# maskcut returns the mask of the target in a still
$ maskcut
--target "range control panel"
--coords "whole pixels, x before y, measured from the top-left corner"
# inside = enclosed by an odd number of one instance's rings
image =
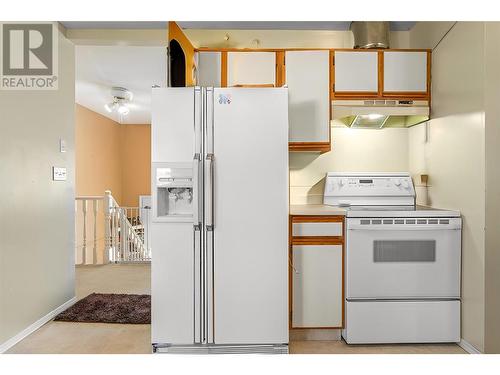
[[[334,205],[355,205],[359,204],[366,205],[414,205],[415,191],[411,176],[407,173],[387,174],[368,174],[354,173],[350,174],[334,173],[328,173],[326,178],[324,196],[324,203]]]

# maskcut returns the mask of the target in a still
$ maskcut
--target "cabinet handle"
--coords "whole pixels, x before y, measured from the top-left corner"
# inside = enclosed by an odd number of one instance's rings
[[[289,264],[292,269],[295,273],[296,274],[300,274],[300,273],[295,267],[293,264],[291,257],[289,257]]]

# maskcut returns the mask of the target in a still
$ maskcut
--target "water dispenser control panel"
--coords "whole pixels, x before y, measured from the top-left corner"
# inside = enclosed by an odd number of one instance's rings
[[[191,163],[153,163],[154,174],[153,209],[153,221],[158,222],[191,222],[193,217],[193,169]]]

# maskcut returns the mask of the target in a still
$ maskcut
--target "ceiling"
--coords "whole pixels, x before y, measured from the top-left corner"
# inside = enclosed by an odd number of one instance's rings
[[[349,29],[351,21],[179,21],[178,23],[181,28],[188,29],[217,29],[240,30],[325,30],[344,31]],[[60,23],[65,27],[69,29],[166,29],[168,21],[152,21],[146,22],[124,21],[113,22],[109,21],[102,22],[90,21],[61,21]],[[390,29],[393,31],[406,31],[411,29],[417,22],[412,21],[390,21]]]
[[[75,94],[77,103],[120,123],[133,124],[151,124],[151,87],[155,85],[164,86],[166,74],[166,52],[164,47],[112,46],[76,46],[76,83]],[[132,92],[134,96],[130,106],[130,113],[121,119],[117,113],[108,113],[103,106],[113,100],[109,90],[114,86],[118,86],[126,88]]]

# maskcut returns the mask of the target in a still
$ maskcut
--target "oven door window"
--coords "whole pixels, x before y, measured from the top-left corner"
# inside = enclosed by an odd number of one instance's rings
[[[373,259],[375,263],[384,262],[435,262],[436,258],[436,240],[375,240],[373,243]]]

